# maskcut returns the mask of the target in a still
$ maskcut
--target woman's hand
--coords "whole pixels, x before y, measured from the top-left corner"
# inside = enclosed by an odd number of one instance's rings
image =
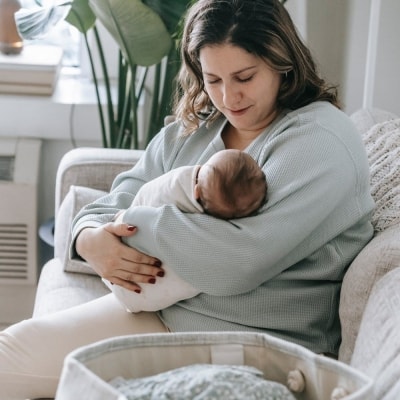
[[[102,277],[113,283],[134,291],[140,293],[141,289],[139,283],[156,283],[156,277],[162,277],[165,273],[161,268],[161,262],[156,258],[147,255],[137,250],[126,245],[121,241],[121,237],[134,235],[138,231],[136,227],[121,222],[121,218],[97,228],[85,228],[79,234],[76,240],[76,249],[79,255],[88,262],[93,269]]]

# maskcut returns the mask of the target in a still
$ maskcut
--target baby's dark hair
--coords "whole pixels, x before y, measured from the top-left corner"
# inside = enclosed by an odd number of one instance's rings
[[[265,174],[252,157],[244,152],[232,149],[230,150],[225,150],[223,162],[216,162],[204,165],[203,168],[208,168],[207,183],[202,185],[201,194],[201,203],[206,213],[224,219],[238,218],[253,215],[266,200],[267,186]]]

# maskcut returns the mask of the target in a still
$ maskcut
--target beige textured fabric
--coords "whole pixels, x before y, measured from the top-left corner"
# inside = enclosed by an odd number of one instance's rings
[[[361,319],[367,302],[373,287],[380,278],[393,269],[400,266],[400,226],[394,226],[375,236],[372,240],[359,254],[353,262],[346,273],[343,282],[339,309],[339,313],[342,326],[342,342],[339,351],[339,360],[349,364],[354,347],[354,344],[359,332]]]
[[[373,399],[371,395],[372,382],[362,374],[346,365],[325,357],[319,356],[300,346],[267,335],[254,333],[192,333],[136,335],[105,340],[76,350],[68,355],[65,362],[56,398],[58,400],[73,400],[80,398],[87,400],[127,400],[123,395],[107,383],[116,376],[131,377],[142,377],[193,364],[248,365],[263,371],[265,379],[286,385],[289,374],[295,372],[304,378],[304,385],[296,395],[297,399],[317,400],[342,399],[363,400]],[[341,393],[344,397],[333,397]]]
[[[398,400],[400,397],[400,333],[400,268],[396,268],[383,277],[376,285],[370,297],[362,320],[359,334],[357,338],[353,356],[351,362],[352,366],[363,372],[374,380],[375,398],[381,400]]]
[[[71,185],[69,190],[60,207],[55,223],[55,257],[59,257],[63,263],[65,271],[92,274],[97,274],[84,261],[72,260],[69,257],[69,249],[71,241],[71,224],[74,217],[82,207],[94,201],[108,192],[84,187]]]

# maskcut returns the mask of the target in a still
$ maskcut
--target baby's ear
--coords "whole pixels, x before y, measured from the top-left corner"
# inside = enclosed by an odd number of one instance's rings
[[[195,184],[193,191],[194,198],[197,200],[200,198],[200,192],[199,185],[197,184]]]

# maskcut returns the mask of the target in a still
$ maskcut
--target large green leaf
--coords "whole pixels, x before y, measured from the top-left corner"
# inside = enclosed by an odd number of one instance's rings
[[[71,8],[65,20],[78,29],[81,33],[85,33],[94,26],[95,20],[96,22],[96,17],[93,12],[89,5],[88,0],[72,0]]]
[[[131,65],[149,66],[158,63],[168,52],[171,46],[172,42],[171,36],[165,26],[159,15],[139,0],[89,0],[89,3],[95,15],[103,24],[116,41],[125,57]]]
[[[195,2],[194,0],[143,0],[143,3],[147,5],[157,13],[162,19],[171,35],[175,34],[179,23],[181,19],[184,15],[188,9],[189,5]]]

